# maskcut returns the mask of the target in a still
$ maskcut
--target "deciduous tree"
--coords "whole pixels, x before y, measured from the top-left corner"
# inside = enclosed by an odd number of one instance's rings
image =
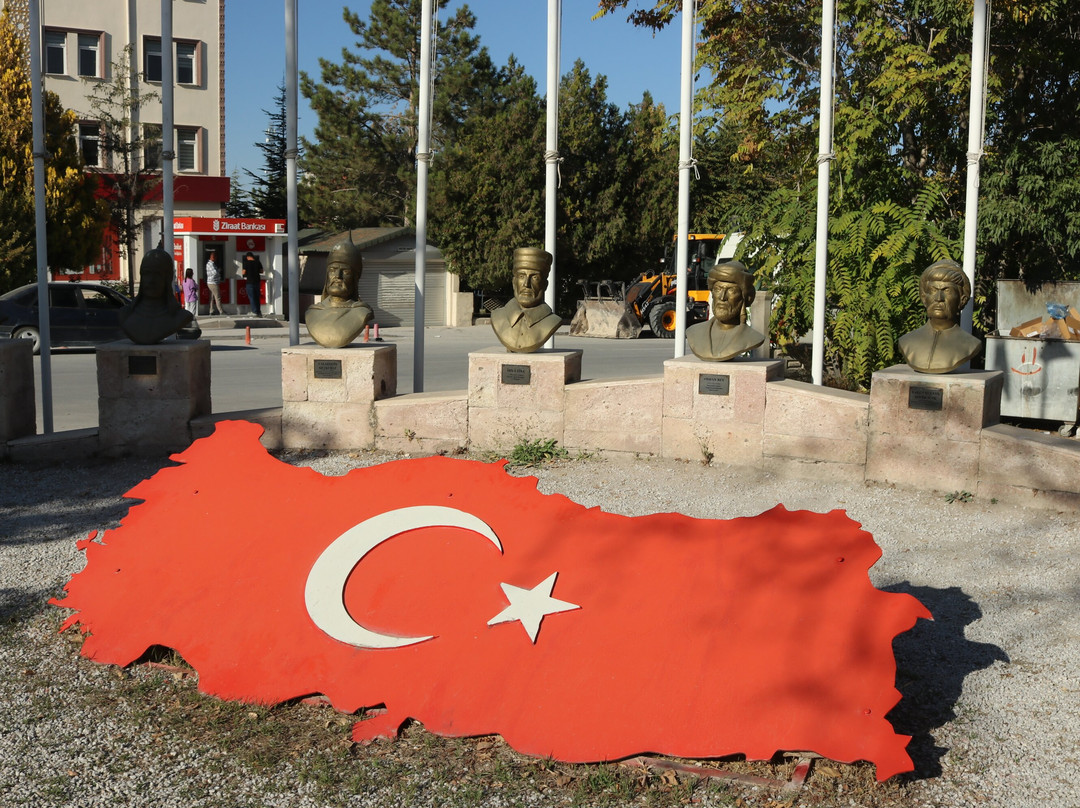
[[[5,11],[0,13],[0,256],[0,293],[34,280],[36,273],[35,220],[33,177],[31,91],[24,46]],[[95,182],[83,171],[75,134],[75,114],[62,109],[55,93],[45,92],[44,99],[46,218],[48,259],[51,267],[76,268],[92,263],[100,253],[104,219],[103,207],[94,196]]]
[[[970,78],[971,3],[963,0],[844,0],[837,5],[836,100],[829,250],[827,355],[849,385],[864,386],[873,370],[896,360],[895,339],[919,312],[912,279],[929,261],[947,256],[959,259],[963,224]],[[987,155],[983,167],[977,293],[985,311],[990,280],[1005,273],[1032,281],[1076,276],[1080,231],[1075,173],[1066,168],[1080,151],[1076,141],[1080,50],[1074,48],[1080,8],[1054,0],[1007,0],[994,4],[991,22]],[[746,135],[733,155],[770,150],[783,161],[782,188],[740,213],[743,221],[754,222],[744,248],[785,296],[777,323],[784,337],[792,338],[808,327],[814,262],[813,223],[815,203],[821,8],[757,0],[702,0],[699,9],[703,35],[698,57],[712,81],[699,93],[705,105],[717,109],[726,124]],[[627,0],[600,0],[602,12],[632,6],[631,21],[656,27],[669,23],[682,4],[671,0],[634,4]]]
[[[134,262],[137,244],[146,221],[158,215],[151,203],[161,204],[161,126],[142,124],[140,112],[142,105],[158,99],[159,93],[141,89],[132,74],[132,48],[129,44],[109,67],[109,80],[85,79],[89,109],[83,112],[83,118],[97,121],[100,125],[100,148],[103,165],[94,171],[109,205],[110,222],[129,267],[128,278],[129,294],[134,294]]]

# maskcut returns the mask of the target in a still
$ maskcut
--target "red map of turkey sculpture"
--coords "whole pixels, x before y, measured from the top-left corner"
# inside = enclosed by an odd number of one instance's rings
[[[88,633],[81,653],[97,662],[128,665],[156,643],[176,650],[198,671],[200,690],[224,698],[269,704],[322,692],[343,712],[385,703],[386,713],[354,725],[356,740],[393,734],[408,717],[447,737],[498,734],[520,752],[567,761],[613,760],[645,752],[704,759],[739,753],[765,760],[779,750],[813,751],[837,761],[873,761],[880,780],[912,768],[904,736],[896,735],[885,714],[898,702],[891,640],[930,613],[913,597],[878,591],[866,575],[881,553],[871,537],[843,513],[790,512],[780,506],[752,519],[700,520],[669,513],[633,519],[583,507],[560,495],[540,495],[534,478],[509,477],[501,465],[443,458],[404,460],[331,477],[273,460],[258,442],[261,426],[230,421],[174,458],[182,464],[164,469],[128,493],[139,500],[119,527],[84,543],[87,567],[71,579],[61,606],[75,610],[67,621]]]

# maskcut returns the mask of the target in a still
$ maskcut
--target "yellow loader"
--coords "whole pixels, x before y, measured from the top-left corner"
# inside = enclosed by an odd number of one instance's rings
[[[653,274],[643,273],[629,284],[607,281],[589,283],[579,281],[585,291],[571,322],[570,333],[574,335],[610,338],[636,338],[644,327],[649,327],[657,337],[674,338],[676,307],[676,272],[664,273],[664,268],[674,265],[678,236],[666,249],[660,272]],[[727,258],[732,255],[743,234],[699,234],[689,234],[687,280],[687,325],[708,319],[709,293],[706,281],[707,274],[718,258]]]

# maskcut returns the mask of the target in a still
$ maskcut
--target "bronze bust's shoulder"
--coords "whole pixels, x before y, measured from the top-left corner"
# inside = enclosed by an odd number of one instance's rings
[[[543,301],[553,257],[545,251],[537,248],[519,248],[514,251],[512,280],[515,298],[503,307],[492,312],[491,323],[496,336],[509,351],[519,353],[531,353],[537,351],[561,327],[562,319]]]
[[[149,345],[158,343],[191,324],[195,317],[183,307],[172,293],[173,283],[173,257],[163,249],[154,249],[147,253],[140,264],[140,285],[134,301],[120,310],[118,317],[121,330],[134,344]]]
[[[920,328],[901,336],[897,345],[907,364],[917,372],[935,374],[949,373],[978,355],[982,349],[982,341],[962,329],[959,324],[960,314],[971,295],[970,282],[958,263],[950,260],[943,260],[934,263],[923,272],[920,278],[920,297],[927,311],[928,322]]]
[[[321,301],[309,307],[305,313],[305,322],[309,334],[318,344],[328,348],[341,348],[350,344],[363,330],[373,317],[373,310],[358,297],[358,285],[362,272],[362,259],[359,251],[349,237],[334,246],[327,259],[326,278]]]
[[[746,309],[757,296],[753,276],[740,261],[730,261],[717,265],[708,273],[707,280],[712,300],[713,318],[706,322],[697,324],[687,329],[686,334],[687,344],[695,356],[706,361],[726,361],[739,356],[761,345],[766,337],[746,324]]]

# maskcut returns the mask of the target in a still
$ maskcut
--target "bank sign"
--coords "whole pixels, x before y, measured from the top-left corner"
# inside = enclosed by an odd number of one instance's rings
[[[174,221],[174,234],[194,234],[205,235],[209,234],[232,235],[286,235],[286,221],[273,219],[251,219],[178,217]]]

